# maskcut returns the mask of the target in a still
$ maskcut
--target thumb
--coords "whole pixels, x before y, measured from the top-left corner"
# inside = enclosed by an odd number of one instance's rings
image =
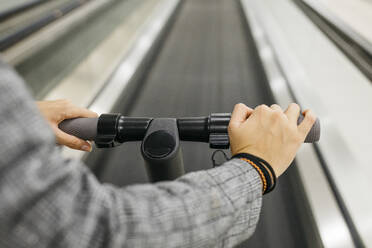
[[[236,104],[232,113],[230,121],[230,126],[233,127],[238,127],[244,122],[245,122],[252,112],[253,110],[245,105],[241,103],[237,104]]]

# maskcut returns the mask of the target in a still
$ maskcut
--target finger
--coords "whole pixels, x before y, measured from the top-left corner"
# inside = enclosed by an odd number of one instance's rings
[[[303,112],[304,116],[304,118],[303,120],[298,127],[298,129],[303,136],[305,138],[310,131],[316,120],[316,117],[314,113],[310,110],[307,110]]]
[[[283,112],[282,108],[278,105],[276,104],[274,104],[269,107],[273,110],[274,110],[278,111]]]
[[[77,118],[78,117],[89,118],[93,118],[98,117],[98,114],[94,112],[84,108],[73,106],[66,111],[65,115],[65,119]]]
[[[254,110],[254,112],[271,112],[272,110],[271,108],[264,104],[263,104],[256,106],[256,108]]]
[[[256,106],[256,107],[252,113],[251,117],[250,115],[250,120],[253,117],[262,116],[266,116],[273,112],[273,109],[272,109],[268,106],[264,104],[263,104]]]
[[[69,147],[73,149],[85,151],[90,152],[92,149],[92,147],[90,143],[88,142],[66,133],[57,128],[56,127],[55,132],[58,144],[64,145]]]
[[[290,122],[294,122],[297,123],[297,121],[299,117],[300,112],[300,108],[298,104],[294,103],[291,103],[288,107],[286,111],[284,112]]]
[[[245,105],[241,103],[237,104],[236,104],[232,113],[230,121],[230,125],[237,126],[238,126],[242,123],[249,117],[253,110]]]

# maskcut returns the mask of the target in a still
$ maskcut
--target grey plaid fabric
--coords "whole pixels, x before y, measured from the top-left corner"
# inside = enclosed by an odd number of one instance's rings
[[[257,172],[244,162],[239,160],[231,160],[219,168],[187,174],[176,181],[153,184],[135,185],[123,188],[117,188],[111,185],[100,184],[85,165],[78,161],[63,159],[55,147],[54,136],[47,124],[39,114],[33,100],[25,88],[21,79],[8,67],[0,62],[0,243],[0,248],[33,247],[81,247],[85,248],[104,247],[232,247],[246,239],[254,232],[260,213],[262,197],[262,184]]]

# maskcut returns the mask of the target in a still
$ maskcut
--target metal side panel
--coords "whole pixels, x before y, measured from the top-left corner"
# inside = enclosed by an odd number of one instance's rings
[[[138,41],[138,37],[143,33],[142,26],[147,24],[148,18],[157,8],[162,1],[143,1],[139,5],[134,0],[135,6],[131,5],[127,13],[127,17],[96,47],[69,73],[46,95],[45,99],[49,100],[58,99],[68,99],[75,104],[79,106],[89,106],[100,93],[110,77],[128,54],[134,46],[134,42]]]
[[[371,145],[370,138],[370,125],[367,127],[371,119],[368,114],[371,98],[371,90],[370,85],[363,76],[351,63],[306,17],[291,1],[284,0],[278,1],[268,1],[244,0],[250,16],[256,18],[261,27],[261,35],[265,35],[270,48],[261,52],[263,57],[274,57],[283,73],[285,80],[274,80],[273,87],[283,87],[288,86],[298,102],[304,106],[314,109],[322,121],[322,139],[316,147],[329,183],[334,194],[338,206],[342,211],[330,207],[335,203],[326,204],[322,196],[325,192],[311,186],[312,177],[317,174],[309,170],[304,171],[302,178],[310,185],[308,189],[313,198],[313,203],[314,214],[320,227],[322,239],[330,247],[358,247],[371,244],[372,232],[372,198],[366,196],[360,189],[372,188],[371,181],[367,176],[369,169],[367,160],[371,160],[367,149]],[[342,214],[336,222],[332,217],[337,212]],[[329,215],[324,212],[329,211]]]
[[[339,0],[326,1],[322,0],[301,0],[317,12],[335,26],[350,37],[350,38],[355,40],[357,44],[361,46],[372,55],[372,31],[370,27],[370,23],[372,23],[372,1],[355,0],[351,1],[343,0],[339,1]],[[350,14],[354,12],[354,15]]]
[[[372,16],[370,13],[372,10],[372,4],[367,2],[363,9],[362,4],[358,0],[350,2],[348,1],[344,2],[340,1],[337,5],[345,10],[346,12],[351,9],[355,9],[355,12],[350,11],[349,15],[352,13],[355,18],[347,19],[352,22],[347,24],[342,20],[332,13],[332,11],[322,6],[319,0],[293,0],[297,5],[323,32],[328,38],[334,42],[337,46],[355,65],[371,82],[372,80],[372,43],[366,39],[363,35],[349,25],[359,18],[359,23],[362,24],[361,19],[366,27],[369,23],[368,19],[372,20]],[[368,28],[363,29],[363,25],[360,24],[359,31],[365,30],[365,34],[371,33]],[[344,4],[347,2],[351,3],[348,10]],[[369,13],[370,17],[368,17],[360,12],[362,9],[366,14]]]
[[[109,80],[103,89],[91,105],[90,108],[97,113],[104,113],[110,111],[113,107],[131,79],[135,74],[137,68],[141,63],[147,54],[165,26],[167,22],[172,15],[180,1],[170,0],[165,0],[157,6],[148,22],[139,31],[139,37],[133,42],[133,46]]]

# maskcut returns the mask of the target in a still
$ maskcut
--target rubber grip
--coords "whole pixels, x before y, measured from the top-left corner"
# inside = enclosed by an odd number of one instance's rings
[[[98,118],[74,118],[76,119],[71,119],[65,120],[59,124],[59,128],[63,131],[71,135],[75,136],[84,140],[90,140],[90,141],[95,139],[97,135],[97,130]]]
[[[304,143],[313,143],[319,141],[320,137],[321,130],[320,123],[319,119],[317,117],[316,121],[312,127],[310,131],[306,137]],[[304,117],[301,113],[300,115],[297,122],[298,125],[303,121]]]

